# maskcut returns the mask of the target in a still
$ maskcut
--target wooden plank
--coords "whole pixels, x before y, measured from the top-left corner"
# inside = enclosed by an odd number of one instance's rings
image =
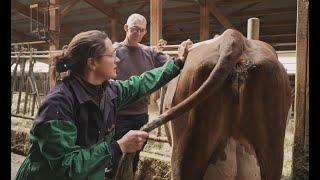
[[[190,23],[199,22],[199,18],[197,17],[193,17],[191,18],[177,19],[165,21],[164,24],[164,25],[168,26],[173,25],[175,25],[180,24],[178,25],[186,24]]]
[[[144,1],[146,2],[142,4],[133,12],[139,12],[148,5],[148,1]]]
[[[93,7],[104,14],[110,19],[119,19],[117,18],[124,16],[109,6],[109,4],[102,2],[104,1],[98,0],[83,0]]]
[[[267,34],[261,35],[261,38],[274,38],[281,37],[279,38],[286,37],[296,37],[296,34],[290,33],[292,34]]]
[[[208,0],[204,0],[204,3],[202,4],[200,4],[200,41],[203,41],[209,39],[209,9]]]
[[[248,11],[241,12],[230,15],[232,17],[250,16],[269,15],[279,14],[290,13],[295,13],[296,11],[296,7],[292,6],[293,7],[288,7],[274,8],[264,9]]]
[[[118,13],[119,13],[114,10],[114,8],[124,7],[136,5],[144,4],[148,5],[149,1],[147,0],[130,0],[126,1],[121,1],[114,3],[107,3],[109,4],[103,3],[108,9],[110,9],[115,12]],[[96,12],[98,10],[94,7],[92,6],[90,7],[86,7],[82,8],[72,9],[70,12],[70,14],[74,15],[88,13]],[[123,14],[120,15],[118,14],[120,16],[117,18],[127,17],[127,15]],[[108,17],[111,19],[112,19],[112,17]],[[94,1],[91,2],[95,3]],[[100,3],[101,5],[101,2]]]
[[[33,67],[32,58],[30,55],[29,64],[28,74],[26,74],[25,79],[25,92],[24,105],[23,114],[26,114],[28,100],[29,96],[28,96],[30,92],[30,87],[31,83],[30,85],[28,79],[29,78]]]
[[[248,18],[247,33],[247,38],[250,39],[259,40],[259,36],[260,22],[259,18],[250,18],[249,20]]]
[[[262,2],[258,1],[256,2],[252,2],[245,6],[240,9],[237,10],[233,12],[228,14],[227,16],[231,16],[238,13],[243,12],[243,11],[252,7]]]
[[[18,81],[19,85],[19,92],[17,104],[16,111],[17,114],[21,113],[20,112],[20,106],[22,93],[24,85],[25,85],[24,80],[25,72],[26,60],[23,60],[21,65],[20,67],[20,71],[21,73],[20,78]],[[19,81],[20,80],[20,83]]]
[[[20,54],[18,54],[18,58],[16,62],[14,63],[16,63],[11,77],[12,77],[11,80],[12,84],[11,85],[11,103],[13,100],[13,92],[16,90],[14,89],[18,89],[16,86],[17,78],[18,80],[17,74],[17,70],[18,66],[20,63],[20,57],[19,59]]]
[[[70,12],[74,6],[75,5],[80,1],[78,0],[70,0],[66,6],[61,12],[60,14],[60,18],[61,18],[65,17],[69,12],[70,14]]]
[[[117,31],[118,33],[117,24],[117,19],[112,19],[111,22],[111,40],[113,43],[117,41],[118,39],[117,40],[118,35]]]
[[[308,88],[309,84],[308,80],[309,69],[308,65],[309,53],[309,47],[308,40],[309,34],[308,32],[309,22],[308,23],[309,16],[308,12],[309,8],[309,0],[297,0],[297,9],[296,44],[297,62],[296,66],[295,89],[295,104],[294,108],[295,128],[294,140],[293,155],[293,171],[293,179],[300,179],[304,176],[304,179],[309,172],[307,168],[300,168],[307,166],[309,159],[304,155],[309,152],[305,150],[307,144],[306,140],[308,139],[307,134],[309,131],[309,116],[307,115],[309,110],[308,101],[309,92]]]
[[[220,22],[223,27],[228,28],[232,28],[233,26],[232,24],[225,15],[224,16],[222,12],[221,14],[221,12],[215,5],[212,1],[208,1],[209,10],[212,15]]]
[[[295,139],[298,139],[304,142],[304,128],[306,104],[306,83],[307,69],[308,47],[307,41],[308,37],[308,0],[298,0],[297,31],[296,43],[297,53],[297,63],[295,85],[296,85],[295,92],[295,120],[296,124],[295,129]]]
[[[308,49],[308,53],[307,51],[308,57],[307,55],[307,60],[306,65],[307,63],[306,72],[306,77],[307,75],[306,82],[306,113],[305,124],[305,128],[304,149],[305,152],[309,152],[309,46]],[[309,35],[308,37],[308,45],[309,43]]]
[[[124,7],[137,5],[144,4],[144,3],[149,1],[145,0],[128,0],[126,1],[119,1],[115,3],[110,4],[109,6],[113,8],[119,8]]]
[[[156,46],[158,42],[162,37],[162,0],[150,0],[150,45],[155,46]]]
[[[171,13],[179,13],[187,11],[191,11],[193,10],[195,12],[199,12],[199,8],[198,10],[195,5],[183,5],[181,6],[182,5],[178,6],[166,8],[163,8],[163,10],[166,14]],[[151,10],[148,10],[140,12],[143,14],[145,13],[149,13],[150,11]]]
[[[11,38],[18,41],[30,41],[35,40],[35,39],[29,36],[23,32],[17,30],[13,28],[11,28]]]
[[[18,2],[20,1],[15,0],[11,0],[11,7],[16,10],[18,10],[16,11],[27,17],[30,17],[30,8],[22,3]],[[38,11],[39,17],[43,17],[43,13],[39,12]],[[31,18],[35,21],[37,21],[36,17],[34,16]]]
[[[59,24],[59,16],[58,9],[53,10],[49,11],[49,15],[50,21],[49,26],[50,30],[54,32],[58,32]],[[59,34],[57,33],[50,33],[49,50],[50,51],[58,50],[59,48]],[[58,4],[59,0],[50,0],[50,8],[54,9],[52,8],[58,7]],[[54,81],[51,77],[50,82],[50,89],[55,85]],[[49,68],[49,72],[51,75],[52,71],[52,68]],[[50,62],[50,67],[52,67],[52,62]]]

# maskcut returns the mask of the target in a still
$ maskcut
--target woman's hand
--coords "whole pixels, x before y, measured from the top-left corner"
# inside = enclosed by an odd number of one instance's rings
[[[148,137],[149,136],[147,132],[138,130],[131,130],[120,139],[116,142],[119,144],[120,148],[123,153],[133,153],[137,151],[142,149],[145,142]]]
[[[181,59],[183,63],[184,63],[186,59],[189,52],[189,49],[192,47],[193,43],[190,39],[187,40],[182,42],[179,47],[178,50],[178,55],[179,59]]]

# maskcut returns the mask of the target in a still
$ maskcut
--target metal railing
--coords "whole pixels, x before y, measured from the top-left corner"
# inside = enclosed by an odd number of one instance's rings
[[[11,52],[11,66],[13,66],[13,69],[11,73],[11,116],[22,117],[28,119],[33,119],[36,111],[39,107],[43,99],[49,91],[49,71],[41,72],[35,72],[34,67],[37,62],[41,62],[49,64],[52,54],[60,53],[60,51],[22,51],[18,52]]]

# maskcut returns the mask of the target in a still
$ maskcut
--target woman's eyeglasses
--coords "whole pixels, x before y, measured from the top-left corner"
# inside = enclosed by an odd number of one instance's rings
[[[116,53],[116,51],[115,51],[111,54],[103,54],[99,56],[101,57],[105,56],[110,57],[117,58]]]

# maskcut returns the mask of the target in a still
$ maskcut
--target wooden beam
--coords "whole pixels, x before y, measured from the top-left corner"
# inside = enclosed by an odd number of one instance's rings
[[[300,179],[309,173],[307,169],[301,169],[301,167],[308,163],[309,159],[305,157],[305,153],[308,152],[308,148],[305,149],[306,140],[308,141],[306,134],[309,136],[309,129],[305,129],[308,127],[309,117],[307,114],[309,113],[309,106],[307,102],[309,98],[309,80],[308,76],[309,64],[309,35],[308,31],[309,23],[308,21],[309,17],[309,0],[297,0],[297,10],[296,43],[296,52],[297,62],[296,66],[295,87],[295,105],[294,109],[295,127],[294,141],[293,156],[293,179]]]
[[[193,28],[181,28],[177,30],[169,30],[164,33],[163,36],[168,37],[178,35],[184,34],[195,33],[199,33],[199,28],[195,27],[191,27]]]
[[[87,7],[83,8],[71,9],[69,13],[65,15],[67,16],[71,15],[74,16],[80,14],[85,14],[95,12],[98,10],[92,7]]]
[[[165,2],[169,1],[173,1],[187,3],[194,4],[195,2],[195,0],[188,0],[190,1],[186,0],[165,0]]]
[[[58,50],[59,48],[59,16],[58,9],[53,9],[59,6],[59,0],[50,0],[50,4],[49,8],[55,10],[50,10],[49,13],[49,17],[50,21],[49,24],[49,28],[51,32],[49,35],[50,35],[49,46],[49,50],[51,51]],[[51,76],[50,79],[50,84],[49,82],[50,90],[55,85],[54,80]],[[50,67],[54,67],[51,65],[53,65],[51,61],[50,63]],[[50,68],[50,75],[53,69]]]
[[[140,5],[134,12],[139,12],[145,7],[148,5],[148,1],[146,1],[146,2]]]
[[[108,3],[110,4],[102,3],[100,1],[100,6],[101,4],[105,5],[101,8],[99,9],[104,9],[104,7],[117,13],[118,18],[128,17],[126,16],[128,15],[121,14],[113,9],[114,8],[118,8],[122,6],[125,7],[131,5],[135,5],[144,4],[148,5],[148,0],[131,0],[127,1],[123,1],[115,3]],[[94,12],[98,9],[96,8],[90,4],[91,6],[92,7],[88,7],[82,8],[72,9],[69,14],[75,15],[78,14],[89,13]],[[111,15],[113,15],[112,11],[110,14]],[[108,17],[111,19],[114,17]],[[95,3],[94,0],[93,3]],[[103,13],[105,14],[104,11]]]
[[[294,19],[290,20],[285,20],[277,21],[273,20],[275,21],[271,21],[265,22],[267,21],[261,21],[260,24],[261,26],[266,27],[274,27],[289,26],[294,26],[295,28],[296,24],[296,20]],[[248,22],[241,22],[240,25],[242,27],[248,24],[246,23]]]
[[[110,19],[119,19],[117,18],[124,16],[109,6],[109,4],[107,4],[100,0],[83,0],[93,7],[104,14]]]
[[[273,48],[277,51],[290,51],[288,50],[292,51],[295,51],[296,50],[296,46],[278,46]]]
[[[296,46],[296,43],[294,42],[283,42],[281,43],[271,43],[269,44],[275,47],[282,46]]]
[[[249,20],[248,18],[247,33],[247,38],[250,39],[259,40],[259,36],[260,22],[259,18],[250,18]]]
[[[114,42],[112,43],[117,42],[118,38],[117,39],[118,35],[117,30],[118,32],[117,25],[117,19],[112,19],[111,22],[111,41]]]
[[[265,0],[219,0],[214,3],[219,6],[222,5],[232,5],[246,3],[252,2],[256,2],[267,1]]]
[[[14,39],[20,42],[27,41],[33,41],[36,39],[34,38],[29,36],[23,32],[17,30],[13,28],[11,28],[11,39]]]
[[[296,11],[296,7],[282,7],[280,8],[276,8],[264,9],[258,10],[246,11],[232,14],[232,15],[229,16],[233,17],[250,16],[254,16],[256,17],[262,15],[271,15],[280,14],[289,13],[295,13]]]
[[[270,37],[276,37],[280,38],[284,36],[295,36],[295,32],[294,25],[292,30],[291,26],[289,30],[285,25],[285,28],[276,28],[276,29],[271,26],[265,26],[261,25],[260,28],[260,33],[259,31],[260,36],[265,37],[265,36]],[[180,28],[182,27],[175,29],[170,28],[163,33],[163,36],[167,37],[171,35],[175,35],[193,33],[199,33],[199,28]],[[215,28],[214,32],[223,32],[224,30],[224,28],[218,27],[220,28],[216,28],[217,26],[217,24],[213,24],[212,26],[210,23],[210,29],[211,29]],[[247,30],[245,25],[240,28],[237,29],[244,34],[246,34]]]
[[[165,14],[170,13],[178,13],[186,11],[192,11],[192,10],[196,12],[199,12],[199,9],[194,6],[196,5],[184,5],[182,6],[178,6],[167,8],[163,8],[163,12],[167,13]],[[146,14],[150,12],[150,10],[148,10],[140,12],[144,14],[145,12]]]
[[[80,0],[70,0],[64,9],[62,10],[60,14],[60,18],[61,18],[65,17],[69,12],[70,14],[70,10],[71,11],[73,6],[77,4],[79,1]]]
[[[208,0],[204,0],[204,3],[202,4],[200,4],[200,41],[203,41],[209,39],[209,9]]]
[[[296,37],[294,36],[283,36],[279,37],[273,36],[269,37],[271,36],[267,37],[269,36],[266,37],[260,36],[260,39],[259,40],[269,43],[281,43],[286,42],[295,43],[296,41]]]
[[[228,14],[227,16],[231,16],[238,13],[243,12],[243,11],[252,7],[262,2],[260,1],[256,1],[258,2],[252,2],[249,4],[233,12]]]
[[[17,11],[19,13],[29,18],[30,16],[30,8],[27,6],[23,4],[16,0],[11,0],[11,7]],[[39,12],[38,13],[40,17],[43,17],[43,13]],[[36,17],[33,16],[32,19],[35,21],[37,21]]]
[[[162,0],[150,0],[150,45],[155,46],[162,37]]]
[[[222,12],[221,14],[221,12],[212,1],[208,1],[208,6],[210,7],[208,7],[211,14],[220,22],[223,27],[228,28],[233,28],[233,25],[232,24],[225,15],[224,16]],[[204,0],[200,1],[199,2],[200,5],[203,4]]]
[[[178,19],[169,20],[164,22],[164,25],[168,26],[173,25],[179,25],[192,23],[197,22],[199,22],[199,17],[191,17],[193,18]]]
[[[126,1],[119,1],[115,3],[110,4],[109,6],[113,8],[117,8],[131,6],[142,4],[144,4],[144,3],[149,1],[145,0],[128,0]]]
[[[296,34],[292,33],[293,34],[269,34],[261,35],[261,38],[278,38],[281,37],[279,38],[286,37],[296,37]]]

